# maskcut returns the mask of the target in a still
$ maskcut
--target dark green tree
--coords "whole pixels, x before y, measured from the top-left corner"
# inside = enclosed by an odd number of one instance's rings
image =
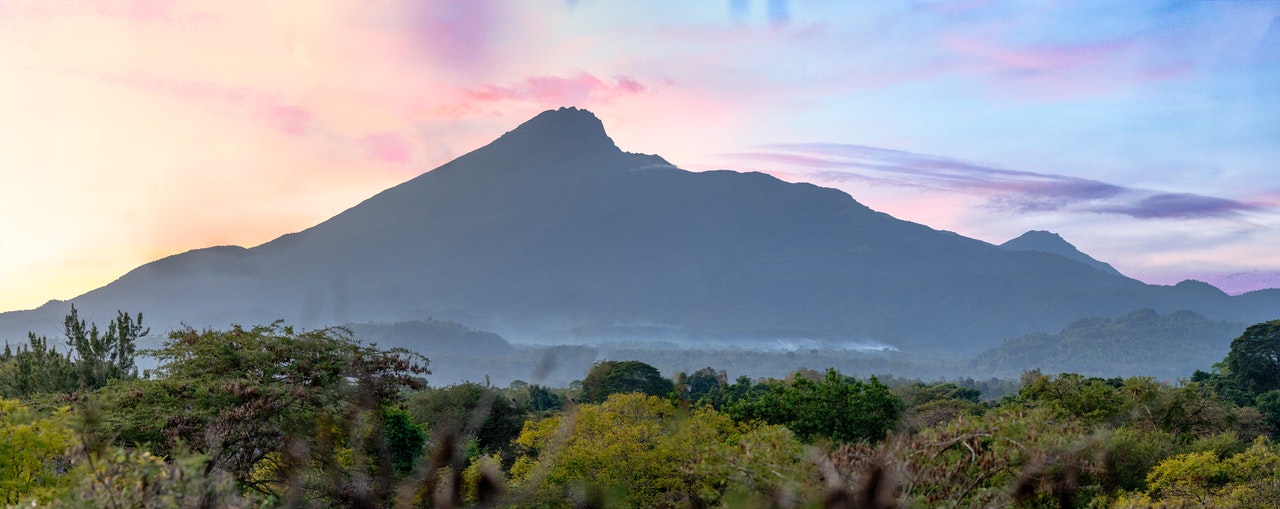
[[[79,317],[74,304],[64,321],[64,332],[70,352],[75,358],[80,388],[92,390],[104,386],[111,379],[132,379],[138,375],[135,362],[137,341],[149,334],[149,329],[143,327],[141,312],[134,317],[125,312],[117,312],[117,317],[109,324],[104,335],[95,324],[88,324]]]
[[[426,439],[426,434],[422,427],[413,422],[412,417],[403,409],[397,406],[384,406],[380,412],[379,440],[371,441],[375,455],[386,456],[397,476],[402,477],[412,472],[423,452]]]
[[[772,424],[784,425],[803,441],[811,441],[819,437],[838,442],[878,441],[884,438],[887,432],[895,427],[902,414],[904,403],[873,376],[866,382],[842,376],[832,368],[819,383],[797,375],[789,383],[776,381],[767,384],[768,390],[757,397],[741,399],[726,406],[727,414],[740,421],[760,420]]]
[[[446,387],[430,389],[411,394],[406,399],[405,405],[410,415],[433,436],[453,435],[476,438],[481,449],[495,452],[507,450],[511,442],[520,432],[529,409],[514,402],[499,390],[479,384],[469,382]]]
[[[28,339],[28,345],[19,345],[15,353],[6,342],[4,358],[0,360],[0,397],[16,398],[25,400],[40,395],[72,392],[80,387],[75,364],[70,355],[61,353],[51,346],[46,338],[31,333]]]
[[[371,444],[357,441],[362,437],[379,436],[371,427],[381,425],[381,433],[394,433],[395,423],[381,422],[381,410],[397,404],[403,391],[425,388],[426,358],[400,349],[382,350],[359,343],[342,327],[300,332],[278,323],[246,329],[238,326],[226,331],[184,329],[172,332],[162,348],[149,352],[159,360],[158,378],[108,385],[96,398],[101,410],[101,433],[120,443],[140,447],[163,457],[185,450],[210,458],[205,469],[229,472],[242,486],[279,499],[292,506],[306,497],[323,498],[330,504],[350,506],[389,497],[388,482],[371,486],[352,474],[356,469],[340,456],[343,450],[369,451]],[[356,458],[377,470],[393,463],[376,458]],[[378,470],[376,479],[390,479],[391,473]]]
[[[1280,389],[1280,320],[1274,320],[1249,326],[1241,336],[1232,341],[1230,351],[1225,360],[1225,375],[1238,390],[1248,395],[1249,399],[1270,391]]]
[[[560,395],[543,386],[536,384],[528,386],[529,396],[529,401],[528,403],[532,410],[542,412],[560,409],[563,405],[562,399]]]
[[[722,370],[718,372],[710,367],[705,367],[688,374],[682,372],[677,375],[676,383],[678,395],[687,401],[696,402],[714,390],[727,385],[727,374]]]
[[[28,333],[28,344],[19,346],[15,352],[6,342],[4,354],[0,356],[0,395],[25,399],[44,394],[70,393],[79,390],[97,390],[112,380],[128,380],[136,378],[136,342],[150,332],[141,325],[142,316],[119,312],[103,334],[95,324],[88,324],[79,318],[78,311],[73,305],[64,322],[67,351],[60,354],[46,337]]]
[[[674,386],[672,381],[663,377],[655,367],[640,361],[601,361],[594,365],[583,381],[583,398],[585,402],[601,403],[612,394],[639,393],[655,396],[665,397],[673,390]]]

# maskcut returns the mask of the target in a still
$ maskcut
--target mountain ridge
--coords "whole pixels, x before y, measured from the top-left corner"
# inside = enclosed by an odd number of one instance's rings
[[[1280,295],[1262,293],[1243,300],[1190,287],[1155,287],[1056,255],[1007,249],[873,211],[844,192],[807,183],[789,183],[763,173],[684,171],[656,156],[623,152],[607,135],[600,120],[588,111],[566,108],[544,112],[491,143],[382,192],[314,226],[250,248],[225,247],[196,250],[146,264],[107,285],[72,299],[84,315],[113,316],[116,309],[143,312],[159,330],[182,323],[197,327],[265,323],[280,319],[305,327],[352,322],[409,321],[435,317],[494,332],[515,341],[578,342],[665,332],[663,338],[693,343],[703,339],[749,341],[804,338],[889,344],[902,349],[936,349],[977,352],[1026,333],[1058,329],[1083,316],[1113,316],[1146,307],[1165,312],[1186,308],[1216,319],[1249,322],[1275,308]],[[44,306],[33,312],[0,313],[0,332],[16,339],[24,328],[45,332],[60,320],[65,303]]]

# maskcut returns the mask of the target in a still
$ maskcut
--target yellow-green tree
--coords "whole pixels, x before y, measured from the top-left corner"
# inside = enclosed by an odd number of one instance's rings
[[[1147,478],[1148,486],[1145,494],[1122,497],[1115,506],[1120,507],[1164,506],[1175,507],[1188,506],[1230,508],[1273,507],[1280,498],[1280,452],[1275,444],[1265,437],[1260,437],[1245,451],[1223,458],[1213,451],[1185,453],[1165,460],[1152,469]]]
[[[716,504],[733,489],[770,493],[785,488],[799,493],[818,484],[817,468],[806,460],[804,447],[785,429],[775,426],[755,427],[735,424],[729,417],[706,407],[684,413],[666,399],[634,393],[611,395],[604,403],[583,405],[566,415],[528,422],[515,443],[521,452],[510,472],[516,497],[536,506],[567,506],[597,498],[616,502],[632,507],[667,507]]]
[[[50,415],[43,415],[15,400],[0,399],[0,503],[10,505],[29,500],[48,501],[61,486],[68,483],[69,479],[58,471],[60,460],[65,458],[73,444],[74,433],[69,426],[66,411],[60,410]]]

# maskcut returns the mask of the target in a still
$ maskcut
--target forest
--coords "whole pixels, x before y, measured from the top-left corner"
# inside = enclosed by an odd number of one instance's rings
[[[667,377],[652,365],[634,359],[601,360],[565,388],[522,381],[427,386],[431,353],[378,347],[349,328],[298,329],[282,323],[215,330],[178,329],[153,350],[138,350],[138,341],[150,334],[140,316],[121,312],[102,329],[79,318],[74,308],[64,321],[65,338],[30,337],[0,353],[0,500],[7,506],[143,508],[176,507],[1032,507],[1269,507],[1280,498],[1280,319],[1246,327],[1222,360],[1170,384],[1148,376],[1104,378],[1072,373],[1023,372],[1016,381],[925,381],[800,369],[783,378],[736,377],[712,366]],[[157,361],[155,369],[138,369],[142,355]]]

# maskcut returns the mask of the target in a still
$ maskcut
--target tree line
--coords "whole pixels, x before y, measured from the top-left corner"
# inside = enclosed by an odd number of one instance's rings
[[[1029,372],[997,400],[968,383],[908,381],[802,369],[783,379],[730,378],[712,367],[667,377],[640,361],[600,360],[571,387],[549,387],[518,381],[501,388],[482,383],[427,387],[428,358],[408,350],[363,344],[348,328],[300,330],[281,323],[221,330],[177,329],[150,355],[160,363],[154,371],[138,373],[136,341],[148,334],[140,316],[121,313],[103,330],[80,319],[73,307],[61,344],[34,335],[0,355],[0,504],[93,507],[1032,507],[1262,507],[1280,499],[1280,448],[1273,440],[1280,426],[1280,320],[1248,326],[1222,362],[1175,385],[1145,377],[1109,378]]]

